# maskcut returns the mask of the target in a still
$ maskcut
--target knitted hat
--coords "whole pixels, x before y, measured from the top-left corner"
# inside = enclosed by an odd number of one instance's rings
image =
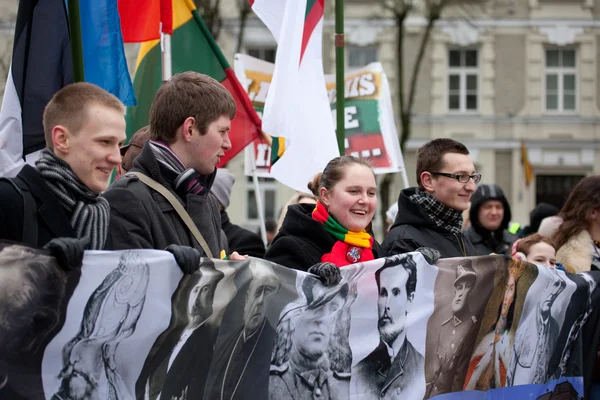
[[[235,181],[235,177],[225,169],[217,169],[216,177],[212,186],[211,191],[216,198],[219,202],[225,209],[229,206],[230,202],[230,196],[233,185]]]

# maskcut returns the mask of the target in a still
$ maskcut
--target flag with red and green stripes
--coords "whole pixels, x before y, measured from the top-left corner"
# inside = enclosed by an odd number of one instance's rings
[[[192,0],[172,0],[172,30],[171,47],[172,69],[173,74],[188,71],[196,71],[210,76],[223,84],[230,92],[236,101],[237,109],[230,133],[232,147],[221,160],[221,165],[225,164],[260,134],[261,122],[248,97],[195,7]],[[162,83],[161,54],[160,40],[153,40],[141,43],[134,80],[134,87],[138,103],[138,107],[129,107],[127,113],[127,134],[129,139],[139,129],[148,124],[150,107],[156,92]]]

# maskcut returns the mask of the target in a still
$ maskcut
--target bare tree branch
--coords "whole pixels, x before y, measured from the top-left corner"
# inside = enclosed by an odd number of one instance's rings
[[[251,12],[251,8],[249,0],[237,0],[237,6],[238,4],[240,22],[236,46],[236,53],[240,53],[242,51],[245,32],[246,23],[249,16]]]

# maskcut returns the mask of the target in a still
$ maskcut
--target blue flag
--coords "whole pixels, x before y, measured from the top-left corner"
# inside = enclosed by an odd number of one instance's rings
[[[137,103],[125,57],[118,8],[117,0],[85,0],[80,2],[81,32],[85,81],[98,85],[116,96],[127,106],[135,106]]]

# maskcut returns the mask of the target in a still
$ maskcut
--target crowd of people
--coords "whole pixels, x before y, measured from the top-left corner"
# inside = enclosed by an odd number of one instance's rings
[[[350,156],[336,157],[306,186],[310,194],[297,194],[284,209],[267,249],[258,235],[232,223],[227,214],[234,178],[228,171],[214,167],[232,146],[228,135],[237,107],[229,92],[213,78],[192,71],[174,75],[156,94],[149,115],[149,125],[136,133],[125,148],[125,106],[114,96],[89,83],[75,83],[58,91],[45,108],[43,122],[46,146],[35,166],[25,166],[16,178],[0,180],[0,239],[21,242],[33,247],[44,247],[68,266],[81,265],[82,250],[155,249],[171,251],[182,270],[189,275],[198,269],[200,256],[243,261],[247,256],[259,257],[292,268],[317,274],[327,286],[340,280],[339,267],[382,257],[417,251],[432,263],[441,258],[502,254],[573,273],[600,268],[600,175],[582,179],[570,194],[561,210],[542,203],[533,210],[529,227],[513,230],[510,205],[499,185],[483,184],[466,145],[447,138],[434,139],[417,149],[416,186],[402,190],[387,215],[389,230],[381,244],[376,241],[372,229],[378,193],[375,175],[368,161]],[[110,185],[111,172],[117,167],[122,175]]]

